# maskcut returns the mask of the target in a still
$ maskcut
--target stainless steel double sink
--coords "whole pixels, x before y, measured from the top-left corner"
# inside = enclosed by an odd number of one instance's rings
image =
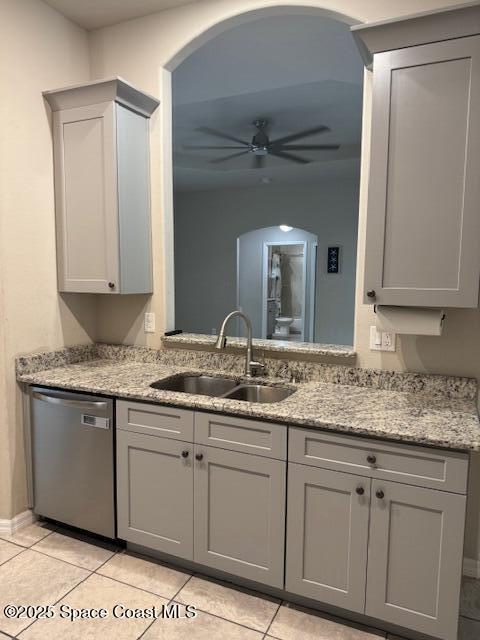
[[[271,386],[256,382],[241,382],[235,379],[205,375],[185,374],[177,374],[155,382],[149,386],[155,389],[194,394],[259,403],[270,403],[282,401],[296,391],[287,387]]]

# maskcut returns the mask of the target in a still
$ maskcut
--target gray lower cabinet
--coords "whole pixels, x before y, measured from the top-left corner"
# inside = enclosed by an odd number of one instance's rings
[[[365,606],[365,582],[366,578],[371,479],[358,476],[289,462],[288,485],[287,557],[286,568],[286,590],[352,611],[363,613]]]
[[[193,445],[175,440],[126,431],[117,430],[117,521],[119,538],[182,558],[193,559]]]
[[[366,614],[411,629],[445,640],[456,640],[457,632],[466,500],[464,496],[389,482],[373,481],[366,601]]]
[[[466,495],[431,489],[301,464],[288,462],[286,591],[359,613],[442,640],[456,640],[459,610],[466,503]],[[295,428],[289,437],[291,442],[295,440]]]
[[[157,405],[123,402],[118,404],[117,445],[117,482],[118,536],[122,539],[240,577],[379,620],[441,640],[457,640],[466,500],[467,455],[405,447],[404,458],[398,445],[330,435],[290,426],[288,474],[286,461],[272,456],[286,454],[280,426],[253,421],[218,418],[202,414],[197,426],[197,414],[179,413]],[[174,432],[176,438],[192,433],[195,443],[164,436]],[[262,447],[262,456],[243,451],[248,446]],[[219,448],[203,444],[215,439],[221,441]],[[442,473],[445,490],[435,489]],[[420,466],[411,457],[419,455]],[[391,480],[402,477],[405,483]]]
[[[135,402],[117,401],[117,511],[118,535],[121,539],[271,586],[284,588],[284,576],[286,480],[286,462],[266,456],[278,450],[279,455],[286,456],[286,427],[261,422],[218,418],[217,423],[229,430],[233,448],[243,447],[260,433],[277,433],[272,438],[272,451],[258,455],[182,441],[173,438],[195,437],[193,427],[194,412]],[[222,431],[224,438],[220,445],[226,446],[227,433]]]
[[[480,201],[480,118],[480,36],[474,36],[378,53],[374,55],[373,70],[372,127],[365,260],[365,302],[389,305],[453,307],[478,307],[480,261],[480,219],[478,212]]]
[[[284,578],[284,538],[285,516],[286,466],[284,461],[222,449],[196,445],[194,529],[195,533],[194,560],[202,564],[268,585],[283,588]]]

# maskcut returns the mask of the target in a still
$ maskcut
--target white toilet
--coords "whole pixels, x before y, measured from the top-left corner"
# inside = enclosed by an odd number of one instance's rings
[[[275,318],[276,325],[275,330],[275,336],[288,336],[290,332],[290,326],[293,322],[293,318],[289,317],[280,317]]]

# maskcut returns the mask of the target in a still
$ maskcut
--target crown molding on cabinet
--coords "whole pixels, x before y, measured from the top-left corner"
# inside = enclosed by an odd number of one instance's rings
[[[374,54],[381,52],[419,45],[448,40],[480,34],[480,2],[476,1],[459,5],[413,14],[407,16],[352,26],[351,31],[367,69],[372,68]]]
[[[105,102],[114,101],[146,117],[150,117],[159,104],[159,99],[138,89],[120,77],[115,77],[42,92],[53,111],[75,108]]]

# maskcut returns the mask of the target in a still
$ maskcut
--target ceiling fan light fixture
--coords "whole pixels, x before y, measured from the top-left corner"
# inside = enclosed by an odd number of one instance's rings
[[[257,156],[264,156],[268,155],[268,148],[266,147],[254,147],[252,150],[253,154]]]
[[[283,224],[279,225],[279,227],[282,232],[289,232],[293,230],[293,227],[285,224]]]

